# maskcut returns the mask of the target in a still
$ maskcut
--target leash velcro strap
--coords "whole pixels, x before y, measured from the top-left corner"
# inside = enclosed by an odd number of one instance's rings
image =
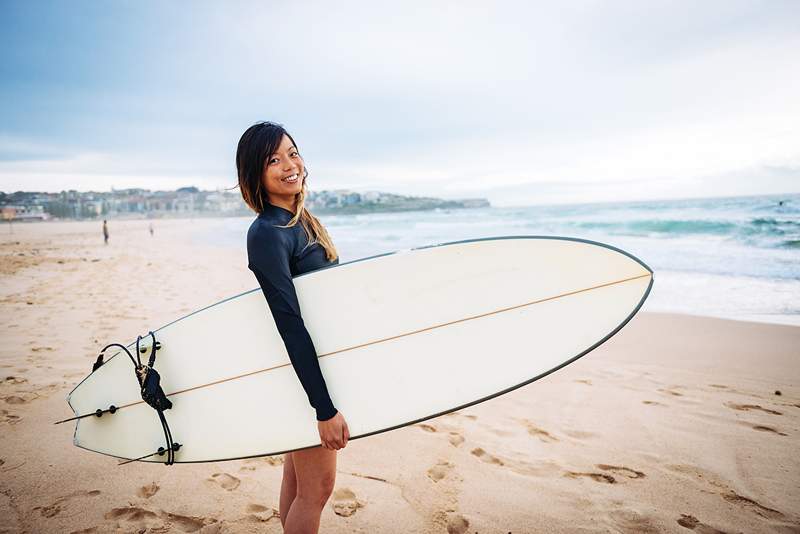
[[[141,389],[141,397],[150,406],[159,411],[166,410],[172,408],[172,403],[166,396],[160,384],[160,375],[156,370],[150,367],[142,367],[141,370],[144,377],[140,379]]]

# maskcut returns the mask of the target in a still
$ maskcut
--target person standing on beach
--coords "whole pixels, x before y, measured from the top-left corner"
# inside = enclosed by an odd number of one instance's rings
[[[317,218],[305,208],[307,170],[295,142],[282,125],[269,122],[259,122],[246,130],[239,141],[236,154],[236,165],[240,190],[246,204],[258,214],[247,232],[248,267],[254,274],[264,294],[295,371],[311,405],[315,410],[321,446],[285,454],[279,508],[281,521],[286,534],[318,533],[321,513],[334,488],[336,469],[337,450],[345,447],[350,436],[348,426],[342,413],[336,409],[328,392],[313,343],[303,321],[292,277],[339,262],[338,255],[329,234]]]
[[[107,223],[107,220],[104,220],[102,230],[103,230],[104,242],[106,245],[108,244],[109,234]]]
[[[153,224],[149,223],[149,232],[151,236],[152,238],[154,234],[154,232]]]

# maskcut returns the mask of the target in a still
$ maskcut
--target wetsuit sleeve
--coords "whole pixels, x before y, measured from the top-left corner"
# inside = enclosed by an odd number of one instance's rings
[[[292,244],[284,235],[280,235],[280,229],[262,221],[248,233],[247,243],[249,267],[255,275],[264,294],[295,371],[308,397],[310,404],[315,408],[317,421],[327,420],[336,415],[337,411],[330,398],[319,364],[315,348],[302,319],[289,265]]]

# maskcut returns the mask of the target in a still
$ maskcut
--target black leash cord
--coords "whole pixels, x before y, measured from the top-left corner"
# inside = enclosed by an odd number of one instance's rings
[[[120,348],[125,351],[135,367],[141,366],[140,361],[137,365],[137,360],[135,360],[129,351],[126,347],[118,343],[111,343],[103,348],[100,352],[102,356],[108,348],[116,346]],[[138,341],[137,343],[137,353],[138,351]],[[137,357],[138,360],[138,354]]]
[[[150,330],[149,335],[152,341],[150,355],[147,365],[142,364],[140,356],[142,352],[140,345],[143,337],[138,334],[136,342],[136,360],[125,346],[118,343],[110,343],[102,349],[92,372],[102,365],[102,358],[106,350],[111,347],[119,347],[126,353],[133,364],[136,377],[139,384],[142,398],[146,403],[156,410],[163,430],[167,448],[160,447],[158,452],[148,454],[139,458],[125,461],[118,465],[121,465],[146,458],[167,451],[166,465],[174,465],[174,454],[181,446],[173,442],[171,432],[163,410],[172,408],[172,404],[164,393],[160,385],[160,377],[153,367],[156,359],[156,351],[160,348],[160,344],[156,341],[154,333]],[[106,410],[99,409],[94,412],[56,422],[56,424],[91,416],[101,416],[106,412],[115,413],[118,408],[112,405]]]

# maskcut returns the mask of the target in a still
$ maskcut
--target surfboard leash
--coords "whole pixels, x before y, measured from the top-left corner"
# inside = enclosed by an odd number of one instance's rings
[[[180,447],[172,439],[171,431],[163,411],[173,408],[172,403],[166,396],[160,384],[160,375],[154,368],[157,350],[162,346],[156,341],[154,333],[150,330],[149,335],[152,341],[149,359],[146,365],[141,364],[140,354],[146,352],[139,347],[143,336],[137,336],[136,349],[138,365],[135,364],[135,372],[141,388],[142,399],[149,405],[156,410],[165,435],[167,457],[165,465],[174,465],[174,452]]]
[[[150,355],[147,364],[142,364],[140,354],[146,353],[147,348],[140,347],[142,336],[137,336],[136,345],[136,360],[125,346],[118,343],[111,343],[104,347],[93,366],[92,373],[104,364],[104,354],[107,349],[113,347],[119,347],[126,353],[134,366],[135,374],[140,387],[142,400],[156,410],[163,430],[167,448],[161,447],[157,451],[138,458],[124,461],[120,465],[143,459],[157,454],[162,455],[167,452],[166,465],[174,465],[174,453],[180,449],[182,445],[173,441],[171,432],[164,411],[172,408],[173,404],[166,396],[160,384],[160,375],[154,368],[156,353],[161,347],[161,343],[156,341],[154,333],[150,331],[148,335],[152,338]],[[57,424],[90,416],[100,417],[105,413],[114,414],[118,408],[112,404],[107,410],[98,409],[94,412],[56,422]]]

